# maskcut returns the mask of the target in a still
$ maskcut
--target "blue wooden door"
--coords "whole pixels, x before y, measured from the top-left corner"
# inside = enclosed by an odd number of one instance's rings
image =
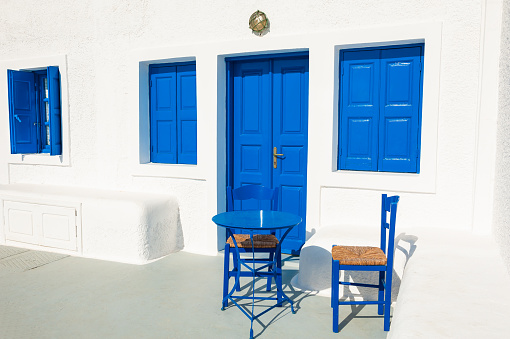
[[[308,97],[308,56],[298,57],[276,58],[236,61],[232,62],[231,95],[232,120],[231,151],[229,180],[234,188],[249,184],[258,184],[268,187],[280,187],[279,210],[295,213],[302,217],[303,222],[288,235],[282,247],[284,253],[298,254],[306,236],[306,191],[307,157]],[[252,202],[237,203],[236,209],[269,208],[269,205],[257,205]],[[275,169],[273,153],[275,149],[277,154],[284,154],[277,157]]]

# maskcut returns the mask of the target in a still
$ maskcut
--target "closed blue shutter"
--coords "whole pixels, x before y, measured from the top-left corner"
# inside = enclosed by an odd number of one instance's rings
[[[421,104],[421,63],[422,47],[418,47],[386,49],[381,51],[381,112],[379,152],[379,171],[400,172],[419,172],[419,159],[418,140],[420,135],[419,130],[419,115]]]
[[[356,170],[419,173],[420,161],[422,75],[423,45],[411,45],[413,46],[390,47],[382,49],[366,49],[345,51],[341,52],[341,64],[339,138],[338,170]]]
[[[62,143],[61,120],[61,109],[60,86],[59,67],[51,66],[47,68],[48,93],[49,107],[50,142],[50,155],[58,155],[62,154]]]
[[[35,84],[34,74],[30,72],[8,70],[8,76],[9,88],[8,92],[10,125],[11,149],[11,153],[15,154],[34,153],[39,152],[38,139],[37,141],[38,129],[37,123],[40,123],[38,119],[36,103]]]
[[[182,66],[177,66],[177,146],[178,150],[177,155],[177,162],[180,164],[197,164],[197,127],[196,84],[196,72],[195,65],[184,65]]]
[[[155,70],[151,73],[150,80],[151,84],[150,89],[150,100],[151,156],[151,162],[160,163],[177,163],[177,155],[176,100],[176,67],[162,67]]]
[[[339,164],[339,169],[348,170],[360,170],[377,171],[378,132],[379,118],[379,50],[362,51],[355,51],[343,52],[341,58],[341,99],[340,108],[341,114],[339,134],[340,149]]]

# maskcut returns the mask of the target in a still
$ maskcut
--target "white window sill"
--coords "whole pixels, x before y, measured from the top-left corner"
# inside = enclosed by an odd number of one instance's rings
[[[133,168],[132,172],[132,176],[137,177],[156,177],[177,178],[199,180],[206,180],[206,177],[203,172],[197,165],[181,164],[174,164],[152,163],[147,163],[143,164],[138,164]]]
[[[378,172],[362,171],[356,171],[341,170],[330,172],[325,178],[323,186],[330,187],[336,187],[360,189],[379,190],[384,190],[398,192],[429,193],[435,193],[436,189],[436,179],[434,175],[411,173]]]
[[[61,166],[69,166],[70,164],[68,159],[62,155],[53,155],[53,156],[48,153],[38,153],[34,154],[8,154],[8,164],[38,165]]]

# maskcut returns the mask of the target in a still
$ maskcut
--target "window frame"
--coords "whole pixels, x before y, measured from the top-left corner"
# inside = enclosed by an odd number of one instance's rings
[[[67,55],[63,55],[43,56],[24,59],[6,60],[0,62],[0,106],[6,109],[0,111],[0,146],[0,160],[4,163],[15,165],[37,165],[60,166],[71,166],[70,151],[70,130],[69,119],[68,78]],[[7,70],[12,70],[37,71],[45,69],[50,65],[58,67],[60,76],[61,141],[61,154],[52,156],[48,153],[11,154],[9,114],[8,85]]]
[[[8,96],[9,104],[11,144],[11,153],[24,155],[33,154],[47,153],[51,156],[56,156],[61,155],[62,151],[61,130],[62,122],[60,97],[61,99],[60,73],[58,66],[49,66],[44,69],[32,71],[28,70],[8,70],[9,91]],[[17,137],[18,133],[23,134],[27,133],[33,136],[34,140],[28,143],[24,142],[18,143]],[[29,81],[33,88],[27,87],[25,92],[18,93],[16,89],[16,82],[21,81],[23,84]],[[28,106],[24,108],[15,108],[19,104],[24,105],[24,101],[18,102],[18,95],[24,93],[28,95],[26,98]],[[19,119],[17,113],[27,118],[33,117],[33,121],[29,122],[28,126]],[[33,109],[29,108],[33,105]]]

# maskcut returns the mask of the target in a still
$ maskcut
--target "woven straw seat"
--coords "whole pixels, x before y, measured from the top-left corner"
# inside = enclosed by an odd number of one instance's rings
[[[257,235],[253,235],[254,243],[254,248],[275,248],[279,242],[275,235],[267,234],[259,234]],[[252,248],[251,240],[250,239],[250,235],[246,234],[234,234],[235,239],[239,248]],[[227,241],[231,248],[235,247],[235,246],[231,236]]]
[[[332,249],[332,254],[333,260],[338,260],[340,265],[352,265],[365,266],[386,265],[387,261],[386,255],[384,253],[381,249],[377,247],[357,246],[334,246]]]

